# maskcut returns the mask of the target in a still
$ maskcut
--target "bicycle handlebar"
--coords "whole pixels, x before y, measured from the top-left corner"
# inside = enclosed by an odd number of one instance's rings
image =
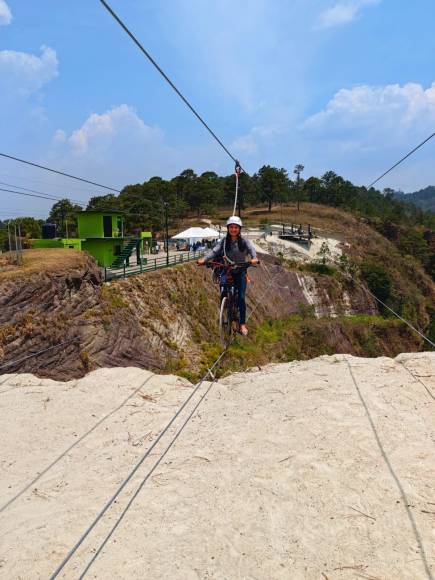
[[[231,264],[229,263],[220,262],[209,260],[203,264],[207,267],[221,267],[229,269],[247,268],[253,266],[255,265],[251,263],[251,261],[247,262]],[[258,263],[260,263],[259,260]]]

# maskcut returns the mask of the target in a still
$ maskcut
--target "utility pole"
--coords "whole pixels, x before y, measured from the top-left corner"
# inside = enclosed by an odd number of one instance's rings
[[[15,222],[14,226],[15,246],[16,262],[18,266],[19,262],[19,258],[18,247],[18,241],[17,243],[18,238],[17,231],[17,226]]]
[[[22,256],[23,252],[22,245],[21,228],[19,224],[18,226],[18,233],[19,239],[18,237],[19,251],[19,264],[21,265],[23,262],[23,258]]]
[[[165,215],[165,226],[166,246],[166,258],[167,266],[169,266],[169,243],[168,222],[168,209],[169,205],[168,201],[163,203]]]
[[[304,166],[301,164],[297,164],[294,169],[293,173],[297,175],[297,207],[298,213],[300,210],[300,173],[304,170]]]
[[[8,232],[8,248],[9,252],[12,252],[11,238],[10,227],[10,220],[9,218],[7,226]]]

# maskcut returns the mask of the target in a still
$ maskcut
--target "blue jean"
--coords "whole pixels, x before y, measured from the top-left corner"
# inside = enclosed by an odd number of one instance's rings
[[[233,273],[234,285],[238,292],[238,304],[240,319],[240,324],[242,325],[246,323],[246,304],[245,297],[247,285],[246,275],[246,271],[242,271],[235,273]]]

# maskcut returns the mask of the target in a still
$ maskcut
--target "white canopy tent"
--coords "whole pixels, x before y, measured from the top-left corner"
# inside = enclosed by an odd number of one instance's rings
[[[203,228],[204,230],[204,238],[219,238],[221,234],[220,233],[219,231],[215,229],[210,227]]]
[[[171,239],[176,239],[174,240],[181,239],[185,240],[190,239],[188,240],[195,239],[200,239],[204,238],[204,229],[200,227],[191,227],[179,233],[172,237]]]
[[[221,237],[219,231],[209,227],[204,228],[198,227],[191,227],[179,233],[171,237],[171,239],[176,240],[193,240],[212,239]]]

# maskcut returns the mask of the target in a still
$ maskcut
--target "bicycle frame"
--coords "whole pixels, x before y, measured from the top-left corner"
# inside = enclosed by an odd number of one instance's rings
[[[226,347],[230,344],[232,337],[238,332],[239,328],[238,291],[234,284],[234,280],[231,274],[235,271],[245,269],[252,265],[250,261],[240,264],[231,264],[223,262],[211,261],[205,264],[213,269],[213,280],[220,285],[221,301],[219,319],[219,323],[221,339],[223,346]]]

